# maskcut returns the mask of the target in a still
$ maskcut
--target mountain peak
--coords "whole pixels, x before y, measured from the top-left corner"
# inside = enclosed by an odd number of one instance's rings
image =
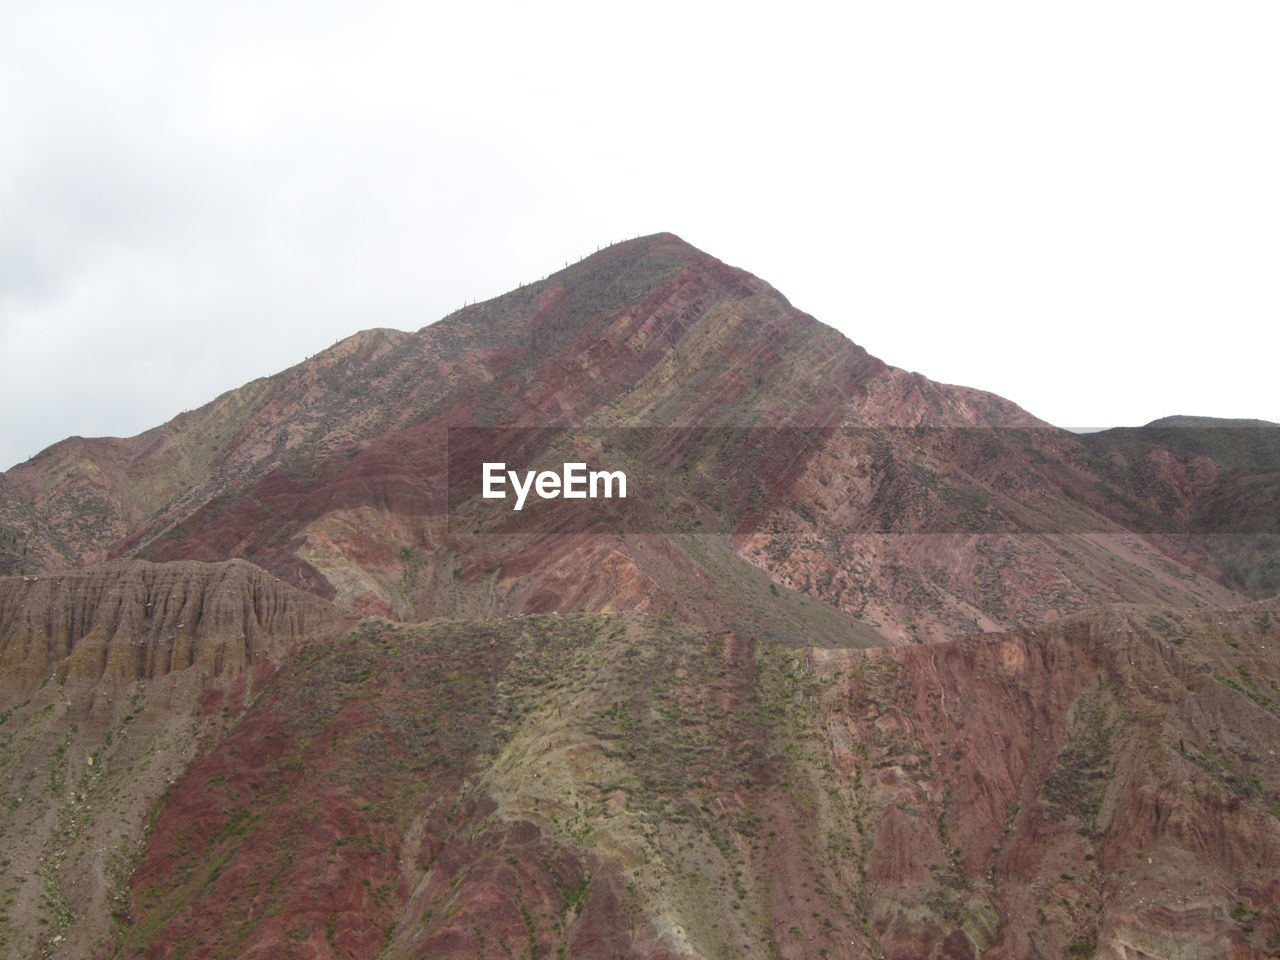
[[[720,261],[671,232],[661,232],[621,241],[604,247],[547,278],[581,274],[596,269],[608,269],[619,263],[627,263],[635,269],[653,271],[658,274],[674,268],[684,267],[697,262],[720,265]]]

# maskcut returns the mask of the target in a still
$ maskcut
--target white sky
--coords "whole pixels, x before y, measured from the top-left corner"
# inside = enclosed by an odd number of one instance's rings
[[[419,328],[470,300],[496,295],[617,239],[665,230],[770,281],[794,302],[892,364],[1000,393],[1064,427],[1133,424],[1174,413],[1280,419],[1275,373],[1280,347],[1280,6],[1267,2],[1106,2],[642,3],[69,3],[4,0],[0,65],[0,469],[67,435],[136,434],[251,378],[275,372],[364,327]]]

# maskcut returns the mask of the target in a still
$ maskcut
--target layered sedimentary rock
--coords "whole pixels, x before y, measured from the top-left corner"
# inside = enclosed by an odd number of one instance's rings
[[[12,700],[50,678],[77,692],[100,685],[116,690],[136,682],[192,669],[204,683],[238,673],[254,663],[274,657],[287,647],[331,623],[335,610],[323,600],[293,588],[246,561],[231,560],[223,563],[118,561],[61,573],[0,578],[0,674]]]

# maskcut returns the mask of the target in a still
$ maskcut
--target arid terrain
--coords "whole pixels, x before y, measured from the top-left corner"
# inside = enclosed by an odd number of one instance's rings
[[[1263,960],[1280,954],[1280,426],[1180,416],[1086,436],[1063,431],[992,395],[887,366],[759,280],[665,233],[614,245],[565,270],[410,333],[375,328],[133,438],[64,439],[0,478],[0,956],[18,958],[580,958],[938,960]],[[547,501],[518,522],[456,485],[475,427],[529,462],[591,461],[627,470],[626,512],[590,514],[571,501]]]

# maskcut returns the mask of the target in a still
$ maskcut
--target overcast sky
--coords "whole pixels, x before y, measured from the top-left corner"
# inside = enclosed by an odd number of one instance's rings
[[[6,0],[0,61],[0,469],[68,435],[132,435],[251,379],[280,370],[364,327],[421,328],[469,300],[490,297],[622,238],[668,229],[726,261],[747,268],[884,360],[941,380],[992,389],[1063,427],[1133,424],[1176,412],[1280,420],[1276,371],[1280,348],[1280,6],[1267,2],[1107,2],[635,3],[67,3]]]

